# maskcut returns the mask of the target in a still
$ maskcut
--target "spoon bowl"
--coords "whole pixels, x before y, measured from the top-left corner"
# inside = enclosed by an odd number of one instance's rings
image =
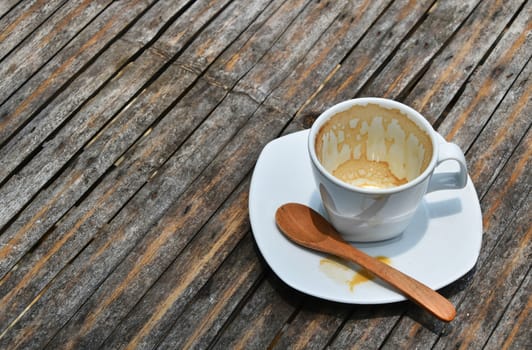
[[[360,266],[395,288],[408,298],[424,308],[439,319],[449,322],[455,317],[456,311],[451,302],[429,287],[396,269],[376,259],[357,249],[345,241],[331,224],[317,212],[307,206],[296,203],[288,203],[278,208],[275,215],[277,224],[282,233],[295,243],[314,250],[330,254],[353,262]]]

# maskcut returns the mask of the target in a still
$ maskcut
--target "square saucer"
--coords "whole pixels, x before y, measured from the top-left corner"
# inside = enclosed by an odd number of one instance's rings
[[[249,198],[249,216],[254,237],[265,260],[276,274],[289,286],[304,293],[327,300],[353,304],[378,304],[402,301],[405,297],[384,283],[377,280],[360,281],[357,267],[353,264],[342,265],[324,254],[307,249],[289,241],[277,228],[274,217],[278,207],[288,202],[302,203],[316,210],[326,217],[314,180],[307,148],[308,129],[273,140],[265,146],[259,157],[252,176]],[[482,218],[478,198],[472,182],[470,178],[465,189],[432,192],[426,195],[409,226],[399,237],[386,241],[371,243],[355,243],[356,247],[374,257],[385,257],[389,264],[434,289],[439,289],[453,282],[469,271],[475,264],[480,251],[482,235]],[[446,162],[437,167],[436,172],[454,171],[455,163]]]

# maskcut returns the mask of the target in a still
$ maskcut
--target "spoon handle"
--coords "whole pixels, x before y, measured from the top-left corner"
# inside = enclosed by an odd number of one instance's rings
[[[411,277],[392,267],[372,257],[350,245],[338,245],[337,248],[342,248],[337,251],[337,255],[347,260],[352,261],[391,285],[400,291],[409,298],[441,320],[449,322],[455,318],[456,311],[452,303],[441,295],[427,286]]]

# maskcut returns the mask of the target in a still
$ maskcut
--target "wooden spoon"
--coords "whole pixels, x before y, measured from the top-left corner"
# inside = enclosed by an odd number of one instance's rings
[[[451,302],[427,286],[392,267],[374,258],[355,248],[345,241],[328,221],[312,209],[304,205],[295,203],[288,203],[278,208],[276,215],[276,222],[281,231],[294,242],[311,249],[334,255],[353,262],[370,272],[399,290],[408,298],[427,310],[440,319],[448,322],[454,319],[456,311]]]

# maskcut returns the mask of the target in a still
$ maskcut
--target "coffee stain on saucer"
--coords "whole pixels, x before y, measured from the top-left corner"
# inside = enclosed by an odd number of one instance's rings
[[[345,284],[349,287],[350,291],[354,291],[355,287],[360,284],[373,280],[375,276],[365,269],[356,270],[350,267],[346,261],[333,257],[320,259],[320,270],[328,277],[338,283]],[[375,258],[386,264],[391,264],[391,259],[384,256],[378,256]]]

